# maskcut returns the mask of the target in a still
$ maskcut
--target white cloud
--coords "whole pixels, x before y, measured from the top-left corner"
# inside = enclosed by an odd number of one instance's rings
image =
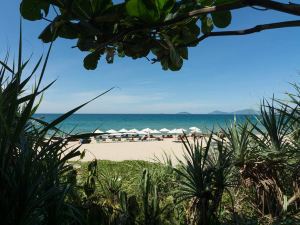
[[[113,91],[102,96],[89,104],[83,108],[80,112],[99,113],[110,113],[137,112],[141,108],[146,105],[155,102],[163,101],[165,97],[160,93],[156,93],[152,95],[136,94],[137,95],[129,94],[125,94],[113,93]],[[46,112],[50,113],[61,112],[65,112],[93,98],[102,92],[97,91],[93,91],[72,93],[68,95],[61,95],[52,90],[52,92],[48,92],[41,105],[38,112]]]

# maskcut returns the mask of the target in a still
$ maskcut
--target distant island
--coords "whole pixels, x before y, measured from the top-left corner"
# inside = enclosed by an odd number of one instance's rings
[[[188,112],[180,112],[176,114],[181,114],[185,115],[192,114]]]
[[[244,110],[239,110],[232,112],[225,112],[217,110],[210,113],[208,114],[218,115],[222,115],[226,114],[233,115],[231,114],[242,115],[249,115],[258,114],[258,111],[256,111],[252,109],[242,109]]]

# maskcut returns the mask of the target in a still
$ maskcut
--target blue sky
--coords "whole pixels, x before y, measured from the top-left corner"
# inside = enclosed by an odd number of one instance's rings
[[[88,71],[83,68],[82,59],[85,54],[76,49],[71,48],[76,41],[59,39],[55,42],[46,73],[45,83],[58,79],[52,88],[45,94],[39,112],[65,112],[104,91],[114,86],[118,87],[98,100],[90,104],[79,112],[84,113],[175,113],[183,111],[194,113],[206,113],[214,110],[231,111],[247,108],[257,108],[262,97],[281,96],[285,92],[291,89],[288,82],[294,82],[299,79],[300,59],[300,28],[289,28],[270,31],[239,37],[220,37],[207,39],[196,47],[189,49],[189,60],[184,62],[183,68],[178,72],[167,72],[162,70],[160,64],[151,64],[145,59],[133,60],[129,58],[118,59],[111,65],[107,65],[102,58],[96,71]],[[19,8],[19,0],[3,1],[0,8],[0,26],[2,31],[0,35],[0,56],[4,55],[8,47],[15,52],[18,40]],[[246,9],[238,11],[233,11],[233,21],[229,29],[247,28],[260,23],[272,22],[295,18],[291,16],[272,12],[263,12],[250,9]],[[27,55],[34,54],[33,60],[45,52],[49,46],[42,43],[37,38],[45,25],[44,21],[31,22],[23,21],[24,50]]]

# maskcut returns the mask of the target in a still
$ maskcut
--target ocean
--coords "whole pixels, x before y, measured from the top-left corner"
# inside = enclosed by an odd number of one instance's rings
[[[242,122],[249,118],[253,121],[255,120],[255,115],[226,115],[198,114],[74,114],[57,127],[66,132],[74,131],[72,133],[92,132],[97,129],[104,131],[111,129],[118,130],[124,128],[129,130],[134,128],[140,130],[145,128],[156,129],[160,129],[165,128],[170,129],[181,128],[189,130],[189,127],[198,127],[204,132],[214,129],[216,131],[221,127],[225,127],[234,121],[234,116],[238,122]],[[35,114],[35,118],[41,118],[48,122],[50,122],[60,116],[60,114]]]

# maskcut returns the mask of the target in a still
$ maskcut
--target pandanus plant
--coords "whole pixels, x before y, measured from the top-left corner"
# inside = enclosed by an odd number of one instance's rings
[[[179,176],[178,185],[178,189],[176,193],[176,197],[178,201],[188,201],[187,212],[187,216],[188,224],[199,225],[210,225],[218,223],[218,209],[219,209],[224,191],[230,186],[229,178],[231,167],[231,153],[224,143],[224,139],[213,140],[213,134],[211,134],[207,140],[202,139],[201,141],[195,139],[193,144],[191,144],[187,137],[184,137],[183,142],[185,149],[184,158],[183,160],[179,159],[179,167],[174,169]]]
[[[68,163],[69,160],[80,155],[79,146],[69,147],[68,143],[69,139],[82,137],[80,135],[70,136],[54,140],[54,136],[60,131],[55,127],[87,103],[81,105],[61,116],[49,123],[33,117],[38,107],[41,96],[53,83],[53,82],[42,89],[41,85],[45,72],[51,48],[51,45],[45,57],[41,57],[33,67],[31,72],[29,66],[30,60],[24,60],[22,56],[22,31],[20,27],[20,36],[18,56],[16,61],[10,59],[9,54],[0,63],[0,182],[0,212],[1,224],[11,225],[52,224],[77,224],[82,222],[82,218],[78,210],[68,202],[68,196],[74,183],[67,178],[69,173],[73,172],[72,165]],[[28,93],[29,85],[34,76],[37,80],[31,93]],[[27,75],[24,72],[30,71]]]
[[[243,125],[234,125],[225,132],[231,148],[234,150],[234,162],[238,169],[241,176],[241,181],[244,186],[249,192],[250,201],[260,215],[268,215],[274,218],[284,215],[287,212],[288,208],[295,209],[295,203],[300,196],[299,188],[293,188],[299,179],[299,173],[297,172],[299,165],[299,146],[293,142],[293,131],[295,124],[295,116],[298,108],[297,103],[292,106],[273,99],[272,98],[271,102],[263,101],[256,123],[248,122]]]
[[[161,220],[160,215],[162,211],[161,211],[159,203],[159,199],[157,191],[157,187],[156,185],[152,183],[151,177],[149,173],[148,169],[144,169],[141,182],[142,197],[143,213],[143,220],[142,224],[149,225],[157,225],[161,224]]]
[[[116,220],[118,225],[133,225],[137,224],[137,218],[139,211],[139,206],[137,201],[137,197],[135,195],[128,197],[127,193],[122,191],[119,194],[120,208],[120,212]]]
[[[3,61],[0,61],[1,66],[0,71],[0,119],[1,123],[0,128],[0,211],[1,223],[18,225],[19,224],[65,224],[72,221],[78,221],[78,215],[76,211],[65,202],[66,197],[70,186],[62,181],[62,176],[71,170],[71,166],[67,164],[68,160],[80,154],[77,148],[67,149],[67,140],[61,140],[53,142],[51,136],[46,140],[47,131],[54,129],[54,124],[41,124],[36,127],[32,117],[38,106],[37,102],[39,97],[52,83],[44,88],[41,88],[41,82],[44,75],[51,47],[50,47],[43,62],[42,56],[38,61],[28,76],[24,78],[24,74],[29,64],[29,60],[23,60],[22,55],[22,40],[20,37],[19,46],[18,60],[9,65],[10,59],[8,53]],[[37,75],[37,82],[31,93],[27,94],[28,83]],[[40,73],[37,71],[41,65]]]

